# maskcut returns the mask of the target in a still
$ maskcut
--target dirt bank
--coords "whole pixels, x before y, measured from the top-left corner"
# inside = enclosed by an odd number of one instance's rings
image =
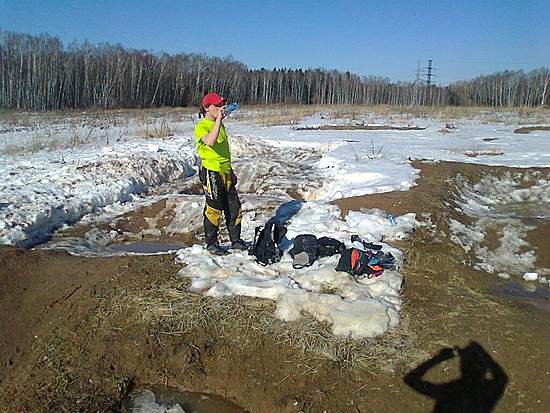
[[[514,130],[514,133],[523,134],[527,134],[534,131],[550,131],[550,126],[533,126],[531,127],[522,127]]]
[[[454,382],[459,394],[472,394],[476,406],[489,406],[497,402],[495,412],[544,412],[550,405],[550,315],[527,304],[496,297],[487,291],[499,281],[495,277],[470,269],[464,251],[430,229],[420,229],[413,238],[396,245],[407,253],[405,301],[400,327],[379,339],[355,343],[343,340],[331,341],[326,328],[305,318],[300,324],[286,325],[272,317],[274,305],[266,300],[238,298],[215,300],[186,292],[186,282],[174,278],[178,269],[171,256],[83,258],[56,251],[0,249],[0,411],[121,411],[121,399],[129,389],[149,384],[165,384],[183,389],[220,394],[252,412],[346,412],[431,411],[437,396],[453,397],[451,388],[436,387],[431,397],[421,395],[403,382],[405,377],[414,385],[413,369],[435,356],[434,367],[424,378],[432,382],[447,383],[460,377],[458,356],[437,365],[442,347],[466,347],[473,341],[480,344],[487,365],[499,365],[476,382],[472,368],[468,380]],[[497,168],[445,163],[417,165],[423,176],[411,191],[339,201],[342,208],[379,207],[394,213],[429,212],[439,229],[451,212],[443,201],[449,201],[453,188],[449,179],[459,172],[474,181],[486,172],[498,173]],[[494,378],[499,378],[503,394],[495,384]],[[428,393],[428,384],[416,385]],[[460,353],[463,361],[469,357],[466,351]]]

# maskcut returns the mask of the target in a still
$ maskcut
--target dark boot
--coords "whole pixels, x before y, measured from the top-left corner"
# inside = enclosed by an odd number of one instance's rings
[[[249,248],[245,242],[246,241],[240,240],[236,240],[238,241],[232,242],[231,247],[231,249],[243,251],[247,251]]]
[[[221,256],[226,255],[229,253],[227,251],[219,246],[219,244],[208,244],[206,248],[211,254]]]

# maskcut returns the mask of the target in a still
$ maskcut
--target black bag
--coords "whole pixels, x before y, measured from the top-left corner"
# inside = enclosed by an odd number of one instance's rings
[[[286,233],[286,228],[282,225],[274,223],[271,219],[263,226],[256,227],[254,242],[250,253],[256,257],[256,261],[264,265],[272,264],[280,261],[282,254],[282,250],[280,246],[280,242]]]
[[[318,241],[315,235],[308,234],[302,234],[295,237],[293,241],[294,243],[293,247],[289,252],[289,253],[293,259],[293,267],[298,269],[310,266],[314,263],[317,258],[318,254]]]
[[[341,242],[333,238],[327,237],[322,237],[317,240],[317,257],[325,257],[343,253],[345,250],[345,245]]]

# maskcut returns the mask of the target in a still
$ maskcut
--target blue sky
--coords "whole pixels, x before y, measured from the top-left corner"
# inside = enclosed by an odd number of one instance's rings
[[[0,29],[35,34],[46,33],[58,37],[66,44],[74,40],[81,41],[119,43],[128,47],[173,53],[178,52],[196,52],[219,57],[231,55],[251,68],[272,67],[310,68],[321,67],[329,69],[346,70],[362,75],[386,76],[393,80],[414,80],[417,60],[425,67],[427,59],[433,59],[437,83],[443,84],[505,69],[522,69],[526,71],[543,66],[550,67],[550,0],[463,0],[415,1],[411,0],[317,1],[266,1],[210,0],[202,1],[80,0],[0,0]]]

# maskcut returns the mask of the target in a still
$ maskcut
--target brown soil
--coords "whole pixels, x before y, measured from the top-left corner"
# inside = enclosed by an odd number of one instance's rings
[[[413,130],[422,130],[426,129],[425,127],[407,126],[378,125],[352,124],[346,124],[344,125],[326,125],[314,126],[296,127],[295,130],[356,130],[368,130],[372,131],[381,130],[408,131]]]
[[[529,127],[522,127],[515,130],[514,129],[514,133],[523,134],[527,134],[534,131],[550,131],[550,126],[533,126]]]
[[[527,242],[537,250],[537,255],[536,266],[540,268],[546,268],[550,270],[550,250],[549,246],[550,242],[550,223],[546,222],[536,222],[536,228],[532,231],[528,232],[526,239]],[[535,225],[531,220],[528,224]],[[550,274],[547,274],[547,279]]]
[[[128,241],[140,239],[145,241],[174,242],[181,242],[187,245],[192,245],[197,241],[197,235],[195,232],[179,233],[168,233],[167,228],[174,218],[176,213],[174,203],[168,203],[168,199],[165,198],[148,206],[140,208],[123,215],[112,222],[101,225],[99,228],[105,231],[114,230],[124,235],[123,239],[118,241]],[[151,230],[160,232],[157,234],[146,233]]]
[[[427,163],[419,161],[413,161],[413,167],[421,172],[421,179],[417,180],[417,185],[406,191],[394,192],[347,198],[335,201],[345,215],[350,210],[358,210],[362,208],[379,208],[396,215],[411,212],[432,214],[432,219],[442,216],[449,208],[446,204],[452,202],[452,194],[456,189],[456,185],[452,182],[453,178],[459,174],[469,181],[474,182],[478,181],[483,175],[490,174],[498,175],[508,172],[525,173],[525,168],[494,167],[474,164],[466,164],[449,162]],[[529,168],[535,170],[548,171],[544,168]],[[530,186],[533,182],[528,182],[525,186]]]
[[[167,199],[163,199],[150,205],[131,212],[117,219],[116,224],[116,228],[125,232],[138,233],[151,227],[146,220],[157,216],[163,212],[162,219],[159,219],[158,224],[155,228],[159,227],[160,228],[167,225],[174,216],[174,211],[165,211],[166,209]]]
[[[468,268],[463,251],[450,242],[439,232],[453,208],[448,205],[453,187],[448,180],[458,173],[475,180],[486,172],[498,173],[498,168],[448,163],[414,165],[422,171],[422,177],[411,191],[356,198],[337,202],[344,210],[377,207],[396,214],[430,212],[438,230],[421,229],[410,239],[395,244],[407,254],[405,302],[400,327],[381,338],[353,345],[340,345],[330,358],[312,350],[323,333],[317,325],[304,335],[286,333],[295,327],[272,318],[273,303],[265,300],[239,298],[216,300],[186,292],[186,282],[174,278],[179,268],[170,256],[84,258],[53,251],[0,248],[0,411],[74,412],[121,411],[120,400],[129,389],[149,384],[161,384],[194,391],[220,394],[252,412],[424,412],[432,410],[435,401],[412,390],[402,381],[411,370],[446,347],[464,347],[472,341],[478,342],[507,375],[507,386],[495,410],[503,412],[545,412],[550,404],[550,317],[534,307],[490,295],[487,290],[500,280]],[[460,377],[456,356],[428,373],[426,380],[443,384]],[[366,345],[379,352],[368,360],[356,358]],[[471,393],[472,388],[462,388],[464,394]],[[302,327],[313,323],[306,318]]]

